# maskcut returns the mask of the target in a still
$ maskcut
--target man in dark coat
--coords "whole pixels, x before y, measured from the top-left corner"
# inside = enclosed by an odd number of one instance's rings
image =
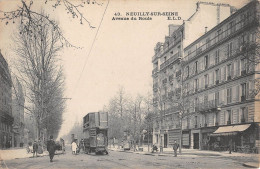
[[[49,152],[50,162],[53,162],[53,158],[55,153],[55,149],[56,145],[53,139],[53,136],[50,136],[50,139],[47,143],[47,151]]]
[[[176,141],[175,139],[173,146],[174,154],[175,157],[177,157],[177,150],[179,147],[179,145]]]
[[[38,146],[38,145],[36,141],[34,141],[33,146],[33,157],[36,155],[37,158]]]

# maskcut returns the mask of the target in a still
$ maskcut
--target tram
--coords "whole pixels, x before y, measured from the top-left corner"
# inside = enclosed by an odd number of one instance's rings
[[[84,144],[83,148],[86,154],[94,152],[97,154],[100,153],[104,154],[102,153],[108,154],[107,148],[108,144],[108,113],[106,112],[91,112],[87,114],[87,115],[83,117],[83,126]]]

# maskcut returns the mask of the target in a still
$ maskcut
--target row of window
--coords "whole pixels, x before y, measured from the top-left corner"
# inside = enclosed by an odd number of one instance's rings
[[[217,85],[221,83],[232,79],[237,77],[246,75],[250,71],[248,66],[247,65],[247,61],[246,59],[242,59],[240,60],[236,60],[231,63],[228,63],[227,65],[216,68],[216,69],[209,72],[206,72],[206,74],[202,75],[199,77],[191,81],[187,81],[184,85],[184,94],[186,94],[196,92],[200,90],[205,89],[212,86]]]
[[[11,132],[11,126],[4,123],[0,123],[0,130],[6,132]]]
[[[237,124],[244,123],[250,121],[248,115],[248,107],[242,107],[240,108],[236,108],[217,112],[205,114],[198,114],[193,116],[185,117],[182,121],[182,127],[183,129],[187,129],[205,127],[213,126],[226,125]],[[172,117],[165,118],[162,122],[162,126],[173,128],[179,127],[179,118],[176,116],[170,116]],[[154,125],[155,128],[159,126],[160,121],[156,121]]]
[[[254,90],[254,83],[252,82],[245,82],[247,83],[242,83],[234,86],[223,89],[220,90],[213,93],[209,93],[202,95],[199,96],[192,99],[193,98],[187,98],[187,108],[191,108],[192,109],[196,107],[203,106],[201,107],[210,106],[209,104],[211,104],[211,106],[215,107],[232,103],[241,102],[245,101],[254,97],[253,88]]]
[[[184,118],[182,124],[183,124],[183,128],[195,128],[213,126],[224,125],[237,124],[247,122],[249,121],[248,112],[248,107],[240,107],[242,108],[238,108],[221,111],[213,113],[200,114],[190,117]]]
[[[213,33],[203,40],[192,47],[193,48],[189,50],[188,49],[187,54],[184,60],[187,61],[195,56],[208,48],[216,43],[229,36],[237,31],[241,29],[252,21],[254,18],[252,14],[252,11],[247,11],[246,13],[242,13],[241,16],[234,19],[221,28],[218,29],[215,33],[215,34]]]
[[[245,39],[243,37],[243,42],[239,42],[239,40],[235,40],[232,42],[227,43],[226,47],[223,49],[220,48],[216,50],[212,53],[200,58],[192,63],[191,63],[185,67],[183,75],[183,78],[186,79],[199,73],[211,67],[212,66],[217,64],[225,60],[239,52],[241,52],[242,48],[241,50],[242,46],[241,47],[240,43],[245,43]],[[250,40],[253,41],[255,40],[252,36],[254,35],[250,34],[251,36],[248,35],[248,37],[251,37]],[[242,68],[244,68],[246,63],[241,63]]]

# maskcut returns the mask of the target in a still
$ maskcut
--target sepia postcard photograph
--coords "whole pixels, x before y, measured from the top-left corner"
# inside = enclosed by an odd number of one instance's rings
[[[0,169],[150,169],[220,169],[233,169],[259,168],[260,134],[260,0],[255,0],[0,0]]]

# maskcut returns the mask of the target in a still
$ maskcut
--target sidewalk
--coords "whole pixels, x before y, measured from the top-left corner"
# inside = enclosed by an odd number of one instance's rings
[[[185,157],[203,157],[201,156],[214,157],[218,156],[221,157],[226,157],[233,158],[231,157],[237,158],[235,157],[244,158],[259,159],[259,154],[249,154],[234,152],[233,151],[230,155],[228,151],[225,151],[221,152],[215,151],[200,150],[194,149],[182,149],[182,153],[180,155],[178,149],[178,156]],[[114,151],[129,153],[141,154],[145,155],[158,156],[174,156],[174,153],[172,148],[163,148],[163,152],[161,154],[159,151],[154,153],[148,152],[148,148],[149,147],[145,146],[142,147],[143,151],[124,150],[122,148],[118,148],[118,146],[112,147],[113,146],[109,147],[109,150]],[[259,168],[259,162],[248,162],[244,163],[244,166],[256,168]]]
[[[233,156],[231,157],[237,156],[241,157],[242,156],[250,157],[254,156],[256,157],[260,155],[256,154],[249,154],[234,152],[233,151],[230,155],[228,151],[219,152],[217,151],[204,150],[192,149],[182,149],[182,153],[180,154],[178,149],[178,154],[181,155],[189,155],[206,156]],[[146,146],[142,146],[143,151],[133,151],[132,149],[128,151],[127,150],[125,151],[121,148],[119,148],[116,146],[113,148],[112,146],[108,148],[113,151],[121,151],[128,152],[141,153],[148,154],[146,153],[155,154],[153,155],[160,154],[169,155],[173,155],[174,153],[173,149],[171,147],[169,148],[163,148],[163,152],[161,154],[158,149],[158,152],[151,153],[151,150],[148,152],[148,147]],[[149,148],[151,149],[151,147]]]
[[[27,153],[26,149],[24,148],[14,148],[16,149],[12,149],[0,150],[0,161],[3,160],[9,160],[23,158],[31,158],[33,157],[33,153]],[[40,157],[48,155],[48,152],[46,151],[44,151],[43,154],[37,154],[38,157]]]

